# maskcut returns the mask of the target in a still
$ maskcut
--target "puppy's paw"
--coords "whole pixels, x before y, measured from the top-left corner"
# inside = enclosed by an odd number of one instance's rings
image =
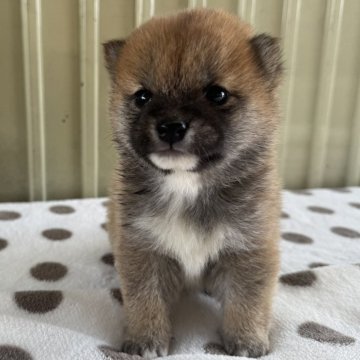
[[[235,337],[233,336],[228,336],[223,334],[222,337],[224,347],[226,351],[229,355],[246,357],[253,358],[257,358],[268,354],[269,350],[269,343],[268,339],[264,340],[253,338],[248,339]]]
[[[121,347],[121,351],[133,355],[139,355],[147,359],[153,359],[159,357],[168,355],[168,345],[160,345],[151,340],[147,341],[125,340]]]

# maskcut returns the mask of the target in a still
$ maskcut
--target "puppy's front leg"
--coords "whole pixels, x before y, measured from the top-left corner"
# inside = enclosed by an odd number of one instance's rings
[[[252,251],[234,252],[221,256],[219,263],[212,271],[212,289],[222,302],[223,308],[222,336],[225,349],[230,355],[245,356],[256,358],[266,354],[269,349],[269,341],[268,336],[271,313],[271,303],[277,280],[278,266],[278,257],[277,248],[271,248]]]
[[[127,325],[124,336],[124,341],[122,345],[122,351],[131,354],[137,354],[147,358],[153,358],[166,355],[168,352],[169,341],[171,336],[171,326],[169,316],[171,303],[176,300],[181,288],[182,282],[182,272],[178,264],[173,260],[169,258],[155,253],[131,246],[122,245],[121,250],[116,258],[116,264],[120,273],[125,309],[127,317]]]

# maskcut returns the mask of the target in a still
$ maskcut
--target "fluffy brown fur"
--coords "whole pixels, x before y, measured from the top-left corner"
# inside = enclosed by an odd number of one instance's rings
[[[171,330],[170,317],[171,307],[188,283],[201,285],[221,302],[223,310],[222,337],[225,348],[229,354],[256,357],[266,354],[270,348],[268,337],[272,300],[278,274],[279,188],[276,166],[276,144],[278,117],[276,93],[281,73],[280,52],[277,41],[266,34],[254,36],[251,27],[236,17],[221,11],[207,10],[191,10],[170,17],[153,19],[136,30],[124,41],[112,41],[104,45],[107,68],[111,77],[110,112],[115,142],[119,157],[112,184],[109,212],[109,230],[117,269],[120,275],[127,321],[123,351],[150,357],[167,354]],[[159,138],[158,125],[186,123],[185,138],[170,145]],[[229,95],[224,103],[215,103],[208,90],[215,84],[227,90]],[[141,106],[136,104],[139,89],[147,89],[152,98]]]

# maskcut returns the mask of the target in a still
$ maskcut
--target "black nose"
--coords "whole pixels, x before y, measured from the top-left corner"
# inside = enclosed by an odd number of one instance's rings
[[[161,140],[170,144],[181,141],[184,137],[187,130],[188,126],[185,122],[166,122],[168,123],[163,123],[158,125],[157,128],[158,135]]]

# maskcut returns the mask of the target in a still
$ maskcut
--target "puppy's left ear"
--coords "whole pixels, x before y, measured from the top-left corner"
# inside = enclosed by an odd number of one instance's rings
[[[269,85],[270,89],[274,89],[279,84],[283,70],[282,57],[282,53],[280,48],[279,39],[274,38],[267,34],[261,34],[254,37],[250,40],[251,45],[254,51],[257,64],[262,72],[264,77],[266,81]]]
[[[116,74],[115,75],[116,69],[116,64],[121,51],[121,50],[125,44],[125,40],[112,40],[110,41],[103,44],[103,45],[106,67],[112,79],[114,79]]]

